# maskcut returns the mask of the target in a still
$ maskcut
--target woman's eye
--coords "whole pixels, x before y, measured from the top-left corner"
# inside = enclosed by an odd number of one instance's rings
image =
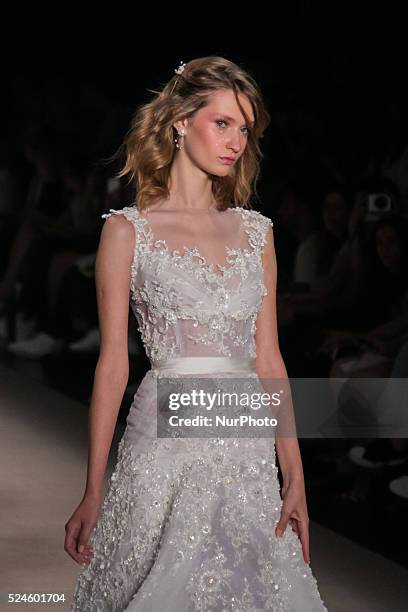
[[[215,122],[218,126],[218,124],[222,123],[226,125],[227,125],[227,122],[224,120],[218,120]],[[245,135],[248,135],[250,130],[249,128],[245,127],[244,126],[244,130],[246,130]],[[225,127],[220,125],[219,125],[219,127]]]

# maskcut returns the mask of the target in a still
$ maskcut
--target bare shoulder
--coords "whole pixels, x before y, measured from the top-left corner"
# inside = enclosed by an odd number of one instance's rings
[[[119,257],[130,257],[133,251],[135,244],[135,232],[131,220],[123,214],[114,214],[105,216],[105,222],[102,227],[99,250],[109,255],[114,255],[116,262]]]
[[[125,207],[119,210],[110,209],[110,212],[101,216],[105,219],[105,222],[102,231],[102,235],[107,235],[110,239],[133,240],[134,238],[134,228],[135,220],[137,216],[137,212],[134,207]]]
[[[133,231],[132,224],[126,216],[121,214],[112,214],[107,217],[103,226],[103,232],[111,234],[118,234],[122,236],[132,235]]]

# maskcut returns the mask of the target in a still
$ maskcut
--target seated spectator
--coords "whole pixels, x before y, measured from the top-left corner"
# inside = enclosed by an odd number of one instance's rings
[[[372,309],[376,311],[378,320],[373,328],[366,330],[329,330],[325,332],[320,350],[337,356],[338,352],[348,348],[350,353],[354,346],[357,351],[361,345],[370,346],[382,353],[395,351],[399,348],[400,334],[405,328],[407,324],[408,308],[406,304],[408,300],[408,276],[406,272],[408,263],[408,230],[407,223],[397,216],[388,216],[376,222],[373,232],[373,240],[375,251],[369,261],[371,262],[366,271],[367,281],[365,285],[368,300],[372,303]],[[367,320],[371,317],[367,314]]]
[[[317,229],[317,221],[315,212],[310,197],[305,190],[298,189],[297,187],[290,185],[285,191],[280,202],[278,213],[282,226],[294,236],[297,242],[297,246],[293,265],[292,276],[292,283],[304,285],[310,284],[315,278],[317,274],[319,237]]]
[[[56,151],[48,147],[49,143],[41,133],[35,137],[27,134],[24,144],[24,150],[26,157],[34,166],[34,172],[29,185],[26,200],[21,210],[17,212],[20,222],[10,248],[8,255],[4,258],[7,262],[0,281],[0,302],[10,300],[13,296],[22,265],[32,243],[37,235],[35,229],[36,224],[47,223],[54,219],[63,212],[65,206],[64,189],[59,174]]]
[[[387,295],[387,287],[381,284],[374,270],[378,270],[383,282],[393,284],[403,281],[401,272],[397,272],[398,280],[394,277],[394,273],[388,269],[386,262],[380,263],[379,259],[380,255],[375,253],[381,247],[375,243],[377,239],[373,240],[373,234],[376,230],[375,219],[367,213],[367,192],[356,192],[352,213],[349,221],[348,238],[337,254],[328,276],[314,283],[309,293],[300,295],[288,295],[285,301],[286,314],[285,319],[292,319],[298,314],[308,315],[323,321],[326,327],[337,327],[341,329],[357,329],[363,327],[367,330],[384,321],[384,310],[389,299]],[[390,232],[401,232],[406,232],[403,218],[395,216],[394,229],[385,230],[386,234]],[[377,221],[386,216],[391,217],[392,213],[377,214]],[[399,241],[404,240],[401,234]]]
[[[65,274],[81,255],[96,252],[100,231],[100,212],[96,208],[102,199],[95,189],[95,170],[90,172],[86,163],[74,169],[73,163],[64,167],[64,183],[68,205],[65,211],[56,219],[51,221],[36,218],[31,220],[31,228],[36,237],[29,251],[22,274],[22,288],[19,304],[20,308],[36,321],[35,332],[33,336],[9,343],[8,350],[16,354],[39,356],[60,349],[62,345],[60,317],[56,315],[56,305]]]

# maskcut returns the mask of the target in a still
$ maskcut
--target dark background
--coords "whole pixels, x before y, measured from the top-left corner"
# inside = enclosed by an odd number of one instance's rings
[[[258,82],[264,94],[272,120],[261,145],[265,156],[259,188],[261,210],[274,220],[278,255],[284,277],[290,242],[279,230],[279,195],[289,180],[319,200],[335,182],[352,194],[364,180],[378,181],[384,160],[398,160],[408,144],[408,26],[402,10],[392,3],[353,3],[291,3],[289,7],[254,5],[173,5],[166,16],[158,5],[149,13],[131,5],[115,4],[86,13],[86,6],[66,2],[42,7],[41,11],[26,6],[3,11],[1,43],[3,90],[0,102],[1,157],[13,170],[18,181],[14,212],[17,217],[25,199],[31,171],[22,153],[22,139],[27,127],[41,126],[55,150],[93,166],[114,152],[122,140],[136,106],[150,99],[149,89],[157,89],[171,77],[179,62],[206,55],[221,55],[245,67]],[[405,501],[392,498],[387,485],[392,478],[408,472],[405,464],[397,473],[383,468],[373,478],[362,475],[366,495],[357,503],[339,497],[362,476],[355,467],[344,468],[345,457],[354,440],[343,446],[337,441],[311,442],[301,440],[310,499],[311,517],[402,563],[406,563]],[[88,399],[97,355],[64,355],[40,360],[50,384],[87,403]],[[302,372],[303,361],[296,359],[297,346],[290,334],[281,334],[290,375],[328,376],[328,368],[320,361],[317,368]],[[391,542],[384,525],[384,517],[393,517],[401,527],[401,540]],[[1,271],[5,270],[13,233],[3,231]],[[133,365],[133,383],[143,376],[139,357]],[[1,358],[19,369],[22,361],[4,352]],[[124,424],[130,393],[124,399],[120,419]],[[130,195],[121,205],[131,204]]]
[[[285,8],[275,6],[268,13],[258,5],[246,10],[221,6],[203,6],[167,15],[138,12],[131,7],[113,6],[86,15],[84,6],[63,2],[39,12],[24,8],[21,14],[3,18],[2,34],[4,91],[2,97],[3,118],[11,135],[18,133],[22,119],[28,115],[53,121],[53,113],[66,112],[71,116],[76,105],[81,82],[99,87],[113,103],[121,107],[119,123],[125,130],[134,105],[148,98],[147,89],[153,89],[170,78],[179,61],[210,54],[222,55],[248,69],[258,81],[274,115],[264,147],[267,163],[263,167],[264,180],[269,183],[281,180],[283,172],[297,173],[285,144],[287,129],[302,151],[301,171],[307,174],[316,157],[332,158],[348,178],[357,178],[370,159],[377,163],[385,148],[398,148],[407,136],[407,29],[403,11],[394,3],[344,5],[300,2]],[[80,140],[85,136],[74,131],[67,134]],[[282,113],[291,114],[283,127]]]

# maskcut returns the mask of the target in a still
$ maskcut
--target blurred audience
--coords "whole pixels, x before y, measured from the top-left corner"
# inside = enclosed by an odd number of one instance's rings
[[[408,498],[407,441],[399,434],[404,421],[400,403],[407,401],[397,377],[407,377],[408,339],[408,190],[407,173],[408,145],[401,134],[384,138],[384,147],[371,152],[362,148],[349,156],[349,142],[339,137],[339,149],[328,150],[325,121],[316,111],[303,111],[296,105],[275,115],[278,172],[292,178],[263,186],[274,209],[264,212],[274,220],[278,264],[277,309],[281,350],[290,377],[327,377],[330,382],[341,378],[345,383],[337,386],[338,417],[347,439],[347,427],[355,423],[378,427],[378,439],[329,441],[326,459],[335,454],[336,466],[347,460],[351,470],[380,470],[394,465],[402,469],[392,480],[387,472],[382,478],[394,495]],[[5,128],[0,149],[0,336],[7,354],[36,360],[66,352],[95,354],[100,349],[94,268],[102,223],[101,213],[132,204],[134,197],[133,185],[116,176],[122,161],[111,154],[122,141],[133,109],[109,100],[96,84],[83,81],[74,93],[63,89],[42,108],[39,96],[21,104],[21,129],[13,139]],[[372,488],[372,479],[358,476],[340,498],[343,502],[364,502]],[[129,355],[140,355],[135,319],[129,316]],[[357,379],[380,381],[362,391],[360,403],[349,401]],[[383,419],[394,427],[386,438]]]

